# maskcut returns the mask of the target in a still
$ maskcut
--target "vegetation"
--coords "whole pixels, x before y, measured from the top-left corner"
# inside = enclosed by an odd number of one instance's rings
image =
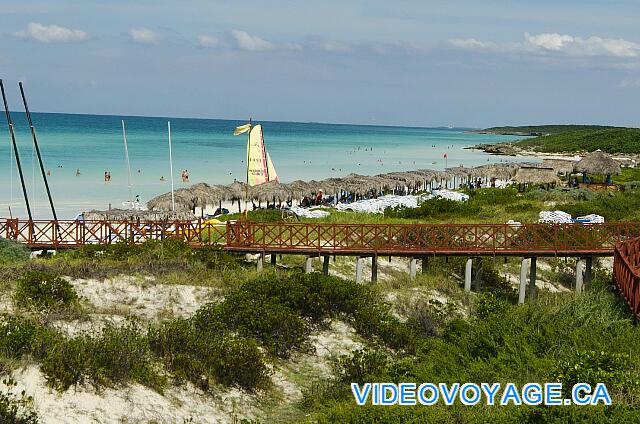
[[[530,139],[514,142],[516,146],[530,149],[541,152],[557,153],[560,152],[591,152],[598,149],[610,153],[640,153],[640,129],[634,128],[602,127],[604,128],[595,128],[575,130],[557,133],[550,135],[545,135]]]
[[[415,342],[420,344],[415,355],[397,357],[382,350],[359,351],[337,360],[335,376],[313,386],[305,395],[303,403],[319,422],[531,422],[597,420],[601,422],[619,422],[637,419],[638,412],[633,407],[639,400],[640,359],[629,354],[629,348],[640,341],[640,334],[632,324],[624,304],[608,291],[596,291],[580,297],[551,295],[542,296],[536,305],[514,306],[493,295],[478,296],[474,314],[469,320],[456,319],[447,324],[438,337],[421,338]],[[453,406],[411,407],[390,407],[356,406],[349,386],[351,382],[466,382],[512,382],[521,386],[528,382],[560,381],[566,387],[578,380],[590,383],[605,381],[616,406],[600,406],[588,408],[498,407],[494,408]]]
[[[22,263],[26,261],[30,258],[30,252],[28,248],[23,244],[16,241],[6,239],[0,237],[0,264]]]
[[[569,132],[580,131],[591,131],[611,129],[616,127],[591,125],[540,125],[536,126],[505,126],[488,128],[481,131],[483,131],[498,134],[513,135],[511,134],[552,135],[561,134]]]
[[[38,419],[37,415],[33,410],[33,399],[23,391],[18,395],[14,392],[17,382],[9,377],[1,381],[6,391],[0,391],[0,422],[11,424],[38,424]]]
[[[14,297],[16,304],[23,307],[32,307],[41,311],[53,311],[67,308],[78,300],[78,296],[73,287],[69,282],[62,278],[50,273],[44,272],[32,272],[27,273],[20,278],[17,283],[17,287]]]

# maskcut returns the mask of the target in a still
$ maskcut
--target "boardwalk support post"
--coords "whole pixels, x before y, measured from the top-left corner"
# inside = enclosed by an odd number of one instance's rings
[[[415,279],[417,272],[417,259],[413,258],[410,258],[409,265],[409,277],[411,280]]]
[[[274,253],[273,252],[270,256],[270,262],[272,266],[276,266],[277,260],[277,255]]]
[[[377,255],[373,255],[375,256],[372,256],[371,275],[371,283],[376,283],[378,274]]]
[[[429,257],[426,256],[422,258],[422,274],[426,274],[428,270]]]
[[[584,277],[585,263],[583,259],[578,259],[576,263],[576,284],[575,289],[576,293],[581,293],[583,290]]]
[[[529,301],[534,302],[536,298],[536,290],[537,268],[537,257],[531,257],[530,262],[529,285]]]
[[[262,272],[263,271],[264,263],[264,253],[260,253],[258,256],[257,261],[257,270],[258,272]]]
[[[468,258],[466,262],[465,271],[465,278],[464,291],[468,294],[471,290],[472,270],[473,262],[472,258]]]
[[[529,262],[528,258],[523,258],[521,262],[520,277],[519,285],[518,300],[518,304],[523,304],[525,300],[526,295],[527,281],[527,277]]]
[[[323,274],[325,275],[329,275],[329,261],[330,257],[328,255],[324,255],[326,256],[323,256]]]
[[[475,280],[475,286],[476,292],[480,293],[481,292],[482,280],[483,264],[483,260],[482,258],[478,258],[476,269]]]
[[[313,257],[309,256],[310,257],[307,257],[305,264],[305,273],[312,273],[313,271]]]
[[[363,268],[363,258],[362,258],[358,256],[356,259],[356,274],[355,279],[356,283],[358,283],[362,282]]]
[[[593,277],[593,257],[587,257],[585,260],[585,273],[584,280],[585,290],[589,291],[591,289],[591,285]]]

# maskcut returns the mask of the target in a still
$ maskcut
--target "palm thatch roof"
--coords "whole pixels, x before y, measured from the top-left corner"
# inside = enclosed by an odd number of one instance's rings
[[[84,212],[83,216],[85,220],[90,221],[108,220],[121,221],[125,220],[132,221],[170,221],[179,220],[183,221],[188,220],[192,220],[196,218],[194,214],[190,211],[178,211],[174,212],[168,211],[153,211],[149,210],[145,211],[126,210],[116,209],[102,211],[100,210],[93,210],[88,212]]]
[[[571,160],[553,159],[544,159],[542,162],[541,167],[549,168],[553,168],[557,174],[565,174],[572,173],[574,169],[575,162]]]
[[[174,191],[175,205],[175,211],[192,211],[197,205],[197,200],[189,189],[185,188],[180,188]],[[155,197],[147,202],[148,209],[152,211],[172,211],[172,200],[171,191]]]
[[[247,188],[246,183],[243,183],[239,181],[235,181],[235,182],[227,186],[227,188],[229,191],[232,200],[244,199],[246,191]]]
[[[552,168],[530,167],[520,167],[516,173],[514,178],[516,182],[520,183],[539,184],[553,184],[558,182],[559,180],[554,169]]]
[[[280,202],[288,200],[293,194],[286,184],[282,184],[277,181],[270,181],[265,183],[250,187],[249,190],[249,198],[260,201],[278,201]]]
[[[621,167],[619,163],[608,155],[599,150],[590,153],[576,163],[574,170],[577,172],[600,175],[619,175],[621,172]]]
[[[192,194],[196,202],[197,206],[204,207],[207,205],[212,205],[225,200],[229,200],[233,198],[233,193],[228,186],[216,185],[210,185],[206,183],[199,183],[190,187],[189,190]]]

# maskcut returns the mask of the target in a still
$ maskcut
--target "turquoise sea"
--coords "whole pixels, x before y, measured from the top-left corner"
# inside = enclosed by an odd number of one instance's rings
[[[244,180],[246,137],[233,135],[233,128],[246,122],[231,120],[32,113],[46,170],[51,172],[49,179],[59,218],[73,218],[78,212],[95,208],[120,207],[129,197],[121,120],[125,120],[132,173],[133,195],[139,195],[141,203],[170,190],[167,121],[171,121],[175,188],[201,182],[227,184],[237,179]],[[448,166],[475,166],[489,162],[512,161],[509,157],[493,156],[463,148],[478,143],[509,140],[515,137],[473,134],[464,129],[398,127],[279,122],[260,122],[263,126],[266,145],[282,182],[304,179],[319,179],[344,176],[352,172],[371,175],[387,172],[420,169],[445,169],[445,152]],[[51,216],[25,114],[13,111],[12,116],[16,128],[19,151],[34,217],[46,219]],[[9,206],[13,216],[25,217],[26,213],[6,122],[2,119],[0,150],[0,205],[0,216],[9,217]],[[190,183],[183,183],[179,175],[184,168],[190,173]],[[104,171],[111,172],[111,182],[104,182]]]

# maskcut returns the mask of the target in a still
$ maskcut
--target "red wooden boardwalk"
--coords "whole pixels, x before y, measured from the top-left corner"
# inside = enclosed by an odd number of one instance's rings
[[[89,244],[140,243],[145,241],[175,237],[183,239],[195,246],[218,245],[227,250],[245,252],[275,252],[305,254],[380,255],[407,256],[435,255],[544,256],[612,256],[617,243],[640,236],[640,222],[596,224],[526,224],[517,226],[504,224],[354,224],[304,223],[236,221],[224,224],[212,224],[202,221],[34,221],[8,219],[0,221],[0,236],[24,243],[35,249],[53,249],[77,247]]]
[[[195,246],[217,245],[228,251],[255,253],[286,253],[310,255],[409,256],[415,257],[426,256],[614,256],[614,277],[621,293],[627,300],[636,318],[640,313],[640,222],[593,224],[561,224],[557,225],[539,224],[512,225],[500,224],[339,224],[235,221],[224,224],[212,224],[202,221],[31,221],[15,219],[0,220],[0,236],[27,244],[31,249],[53,249],[70,248],[93,244],[135,243],[168,238],[180,238]]]

